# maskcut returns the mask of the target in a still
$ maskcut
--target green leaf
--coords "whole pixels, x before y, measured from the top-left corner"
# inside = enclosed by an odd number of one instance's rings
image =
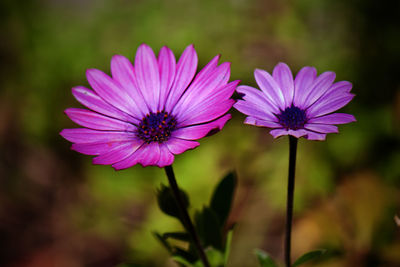
[[[211,266],[220,267],[220,266],[224,266],[224,256],[222,252],[214,249],[213,249],[210,248],[205,251],[208,259],[210,263]]]
[[[171,238],[182,241],[191,241],[191,238],[189,234],[185,232],[168,232],[163,234],[163,237],[166,241],[166,239]]]
[[[323,255],[327,251],[324,249],[318,249],[320,250],[316,250],[306,253],[300,257],[293,263],[292,267],[298,266],[302,264],[311,260],[313,260]]]
[[[213,247],[222,251],[222,232],[220,227],[220,223],[218,217],[214,211],[208,207],[204,207],[202,211],[195,214],[195,218],[196,226],[199,235],[205,247],[209,246],[213,246]]]
[[[224,256],[222,252],[215,249],[209,248],[208,247],[205,251],[207,258],[210,264],[210,266],[215,267],[224,267]],[[204,267],[204,266],[201,260],[198,260],[198,261],[194,263],[193,267]]]
[[[177,262],[185,266],[193,266],[193,264],[188,261],[184,258],[180,256],[173,256],[172,259]]]
[[[198,260],[197,251],[188,251],[179,247],[176,247],[176,245],[173,249],[173,256],[177,256],[183,259],[192,264],[193,263]]]
[[[230,230],[227,235],[225,248],[224,259],[224,263],[226,267],[228,262],[231,246],[232,238],[233,234],[233,230]]]
[[[153,232],[153,234],[158,241],[171,253],[172,253],[172,248],[165,238],[160,234],[157,232]]]
[[[277,267],[276,263],[273,260],[267,253],[259,249],[257,249],[256,248],[255,253],[257,257],[261,267]]]
[[[234,193],[237,184],[237,180],[235,172],[230,172],[224,177],[216,187],[212,196],[210,203],[210,207],[214,210],[218,217],[222,227],[223,227],[227,219],[231,209]]]
[[[173,192],[169,187],[161,184],[161,188],[157,190],[157,200],[159,208],[166,214],[177,218],[183,223],[181,217],[179,208],[174,197]],[[181,196],[183,200],[186,209],[189,207],[189,199],[187,194],[182,190],[180,190]]]

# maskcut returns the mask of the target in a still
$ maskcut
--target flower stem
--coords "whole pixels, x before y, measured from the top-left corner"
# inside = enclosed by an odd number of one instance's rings
[[[298,139],[295,137],[289,135],[289,161],[288,180],[287,203],[286,224],[285,243],[285,247],[284,254],[286,267],[291,267],[291,230],[292,226],[293,208],[294,187],[295,185],[295,169],[296,161],[297,143]]]
[[[198,235],[190,218],[181,196],[179,188],[176,181],[172,165],[170,165],[165,167],[165,171],[169,181],[170,186],[173,192],[174,196],[179,208],[185,227],[191,236],[195,246],[198,251],[199,255],[204,267],[210,267],[207,257],[202,246]]]

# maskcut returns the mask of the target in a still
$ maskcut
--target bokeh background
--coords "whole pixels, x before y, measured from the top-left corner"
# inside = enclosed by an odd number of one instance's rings
[[[400,266],[400,229],[394,222],[395,213],[400,214],[400,63],[399,1],[349,0],[207,0],[199,1],[177,0],[162,1],[152,0],[2,0],[0,4],[0,60],[0,266],[58,267],[115,266],[125,261],[141,266],[176,266],[153,236],[152,231],[178,230],[179,226],[175,220],[162,214],[157,208],[155,194],[157,188],[166,181],[163,170],[156,167],[143,168],[139,165],[116,173],[110,166],[92,166],[90,158],[70,150],[70,144],[59,136],[60,129],[76,127],[63,113],[64,108],[81,106],[73,99],[70,88],[77,85],[87,85],[84,72],[88,68],[98,68],[108,72],[112,54],[123,54],[132,60],[138,45],[148,43],[157,53],[163,45],[168,45],[178,57],[188,44],[195,44],[201,67],[217,54],[222,54],[222,61],[232,61],[232,78],[254,86],[253,70],[260,67],[270,72],[278,61],[287,62],[296,73],[302,66],[313,65],[321,72],[331,70],[337,72],[337,80],[351,80],[356,97],[343,111],[356,115],[357,123],[340,126],[340,134],[330,134],[325,142],[300,140],[296,182],[293,251],[294,258],[311,249],[326,248],[329,252],[325,260],[311,266]],[[282,259],[288,152],[288,138],[273,139],[266,129],[242,125],[244,116],[232,110],[233,118],[221,133],[201,140],[201,146],[176,157],[174,165],[179,184],[191,195],[191,212],[208,202],[214,186],[227,171],[237,170],[239,183],[230,220],[236,223],[229,266],[236,267],[258,266],[253,252],[255,248],[266,249],[277,261]]]

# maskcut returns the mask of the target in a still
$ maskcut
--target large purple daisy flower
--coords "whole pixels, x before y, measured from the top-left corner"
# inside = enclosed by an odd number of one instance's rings
[[[273,70],[272,76],[266,71],[259,69],[255,69],[255,79],[261,91],[252,87],[243,85],[238,87],[236,91],[243,94],[243,100],[238,101],[234,104],[234,108],[249,116],[245,119],[245,123],[258,126],[272,128],[270,134],[275,138],[285,135],[290,135],[297,138],[304,137],[310,140],[325,140],[327,133],[337,133],[339,128],[333,124],[343,124],[355,121],[355,117],[353,115],[341,113],[332,113],[344,106],[351,101],[354,95],[350,93],[352,86],[351,82],[343,81],[333,83],[335,79],[335,72],[325,72],[318,76],[315,67],[305,67],[301,69],[294,80],[290,68],[284,63],[279,63]]]
[[[97,156],[92,160],[94,164],[112,165],[117,170],[130,167],[138,163],[145,167],[150,165],[164,167],[173,164],[174,156],[199,145],[196,140],[222,129],[226,122],[231,118],[231,114],[226,114],[235,101],[230,99],[239,81],[228,83],[230,75],[230,63],[225,62],[218,66],[219,55],[214,58],[195,76],[198,59],[193,45],[186,47],[177,64],[172,51],[167,46],[161,49],[157,58],[151,48],[143,43],[137,50],[134,67],[127,58],[120,55],[114,56],[111,61],[112,78],[98,69],[89,69],[86,74],[89,83],[93,90],[80,86],[72,88],[72,92],[76,99],[89,109],[71,108],[64,110],[71,120],[86,128],[65,129],[60,133],[63,137],[73,143],[72,149],[84,154]]]

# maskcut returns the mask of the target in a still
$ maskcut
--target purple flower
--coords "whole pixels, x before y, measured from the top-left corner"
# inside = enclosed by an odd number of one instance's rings
[[[335,79],[335,72],[325,72],[317,76],[317,70],[313,67],[305,67],[300,70],[294,80],[290,68],[284,63],[278,63],[273,71],[272,76],[266,71],[259,69],[255,69],[255,78],[260,90],[244,85],[238,87],[236,91],[243,95],[243,99],[234,104],[235,108],[248,116],[243,123],[264,127],[272,128],[270,134],[275,138],[285,135],[291,135],[297,138],[304,137],[310,140],[325,140],[327,133],[338,133],[338,127],[333,124],[342,124],[354,122],[355,118],[353,115],[341,113],[332,113],[344,106],[352,100],[354,95],[350,93],[352,86],[351,82],[343,81],[333,83]]]
[[[239,81],[228,83],[230,75],[230,63],[226,62],[218,66],[219,55],[215,57],[195,76],[198,60],[193,44],[187,47],[176,64],[174,53],[166,46],[161,49],[157,58],[151,48],[143,43],[137,50],[134,66],[127,58],[116,54],[111,61],[112,78],[98,69],[89,69],[86,73],[88,81],[93,90],[80,86],[72,88],[72,92],[76,99],[89,109],[69,108],[64,111],[71,120],[86,128],[65,129],[60,133],[63,137],[73,143],[72,149],[84,154],[97,156],[92,160],[94,164],[110,165],[118,170],[130,167],[138,163],[144,166],[156,166],[163,167],[173,164],[174,156],[199,145],[196,140],[222,129],[225,124],[232,116],[226,112],[233,106],[234,100],[230,99]]]

